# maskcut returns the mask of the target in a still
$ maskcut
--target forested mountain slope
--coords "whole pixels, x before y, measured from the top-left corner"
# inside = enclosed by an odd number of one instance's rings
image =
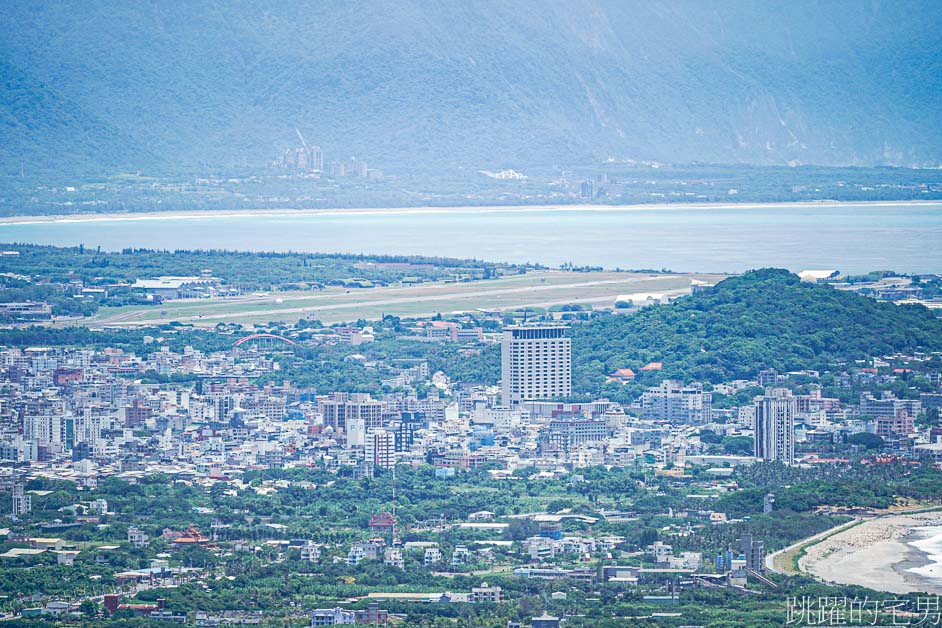
[[[99,175],[126,170],[173,174],[263,167],[297,144],[296,125],[332,159],[357,155],[385,170],[506,167],[582,163],[617,158],[768,164],[790,163],[932,166],[942,163],[942,28],[942,3],[921,0],[886,2],[619,1],[583,0],[532,3],[399,1],[294,3],[248,0],[219,3],[206,0],[181,3],[91,0],[42,3],[14,0],[4,3],[4,28],[0,30],[0,175],[40,172]]]
[[[663,377],[714,382],[753,377],[761,368],[774,368],[780,371],[821,368],[840,360],[852,360],[870,356],[880,356],[899,351],[942,350],[942,321],[923,306],[902,306],[878,301],[823,285],[801,283],[797,276],[780,269],[763,269],[721,281],[708,293],[682,298],[671,304],[648,307],[633,316],[608,316],[572,327],[575,389],[597,391],[606,374],[624,366],[636,370],[652,361],[663,362],[663,370],[645,379],[650,383]]]

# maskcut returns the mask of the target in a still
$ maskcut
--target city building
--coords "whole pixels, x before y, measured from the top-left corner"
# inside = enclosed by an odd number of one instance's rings
[[[149,538],[147,534],[135,526],[128,527],[127,537],[128,543],[129,543],[136,548],[143,548],[149,546]]]
[[[903,413],[913,417],[918,416],[922,410],[921,400],[899,399],[892,392],[884,391],[881,397],[877,398],[870,393],[861,393],[859,413],[862,417],[883,418],[892,419]]]
[[[875,421],[875,433],[882,438],[887,439],[902,436],[906,436],[913,433],[915,429],[915,421],[911,416],[904,412],[900,412],[897,416],[890,418],[880,418]]]
[[[470,601],[473,603],[499,603],[502,599],[502,588],[499,586],[489,586],[487,582],[482,582],[480,586],[471,588]]]
[[[663,380],[659,386],[649,388],[643,393],[641,401],[642,407],[642,415],[645,420],[664,421],[693,425],[704,424],[710,422],[712,415],[712,393],[704,392],[702,384],[696,383],[686,386],[675,380]]]
[[[20,483],[13,486],[12,501],[12,513],[16,518],[31,512],[31,495],[25,493],[24,488]]]
[[[365,440],[365,456],[366,462],[380,468],[390,469],[396,464],[396,443],[395,432],[382,429],[375,429],[367,432]]]
[[[755,456],[764,460],[776,460],[792,466],[794,460],[796,399],[789,390],[781,388],[769,388],[764,395],[756,398],[754,403],[755,413]]]
[[[565,336],[567,326],[548,326],[524,325],[507,327],[503,330],[501,363],[502,373],[502,406],[515,406],[525,401],[558,399],[570,396],[572,392],[571,375],[571,340]]]
[[[564,451],[568,451],[577,446],[587,443],[604,441],[608,436],[608,428],[607,421],[579,418],[567,419],[553,419],[542,433],[543,440],[558,449]]]
[[[367,393],[330,393],[327,399],[318,399],[318,408],[323,418],[324,425],[339,431],[347,431],[347,424],[349,419],[359,419],[363,421],[363,431],[381,427],[384,407],[383,402],[372,399],[371,395]]]
[[[437,564],[442,561],[442,555],[440,549],[437,547],[430,547],[425,550],[423,562],[424,566],[429,567]]]
[[[318,545],[311,541],[307,541],[300,549],[301,555],[301,559],[310,562],[316,562],[320,560],[321,551]]]
[[[348,611],[337,607],[329,609],[315,609],[312,613],[311,626],[349,625],[356,624],[356,614],[352,611]]]

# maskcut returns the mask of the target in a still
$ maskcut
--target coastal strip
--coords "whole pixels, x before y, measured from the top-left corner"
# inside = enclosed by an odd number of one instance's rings
[[[511,212],[518,213],[569,212],[677,211],[714,209],[733,210],[743,210],[777,208],[782,209],[801,207],[856,206],[905,207],[938,205],[940,201],[842,201],[821,200],[760,203],[662,203],[611,205],[566,204],[540,205],[427,206],[378,208],[314,208],[306,209],[284,208],[228,210],[156,211],[27,215],[0,217],[0,224],[24,224],[143,220],[230,218],[269,216],[280,217],[363,215],[406,215],[410,214]]]
[[[827,536],[819,541],[803,546],[804,552],[798,560],[799,570],[827,583],[858,585],[879,591],[898,594],[917,593],[942,594],[942,580],[926,576],[924,568],[934,562],[931,557],[912,543],[927,529],[942,532],[942,514],[937,510],[876,517]]]

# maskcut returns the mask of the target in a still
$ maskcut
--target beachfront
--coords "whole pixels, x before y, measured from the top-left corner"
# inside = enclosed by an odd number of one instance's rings
[[[826,582],[864,586],[876,590],[899,594],[917,592],[942,594],[942,579],[928,576],[924,567],[933,561],[927,554],[911,543],[942,531],[942,512],[930,512],[895,515],[872,519],[833,535],[809,547],[799,561],[799,567]]]
[[[860,206],[873,205],[903,207],[938,205],[939,201],[901,200],[844,201],[819,200],[815,201],[746,202],[737,203],[699,202],[608,204],[567,204],[440,206],[302,208],[265,208],[232,210],[148,211],[112,211],[104,212],[90,211],[64,213],[0,216],[0,224],[11,224],[57,222],[173,219],[260,216],[365,215],[402,214],[516,212],[521,213],[570,212],[624,212],[628,211],[720,209],[729,210],[788,209],[797,207]]]

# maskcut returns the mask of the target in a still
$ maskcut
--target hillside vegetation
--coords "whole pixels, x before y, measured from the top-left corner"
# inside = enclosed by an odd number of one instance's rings
[[[923,306],[898,306],[821,285],[802,283],[796,275],[780,269],[762,269],[722,281],[709,292],[677,300],[672,304],[647,307],[634,316],[607,316],[572,328],[575,389],[597,392],[607,373],[626,366],[636,370],[652,361],[663,362],[663,370],[646,376],[650,382],[666,377],[713,382],[752,377],[762,368],[774,368],[780,371],[822,368],[839,361],[920,349],[942,351],[942,322]]]

